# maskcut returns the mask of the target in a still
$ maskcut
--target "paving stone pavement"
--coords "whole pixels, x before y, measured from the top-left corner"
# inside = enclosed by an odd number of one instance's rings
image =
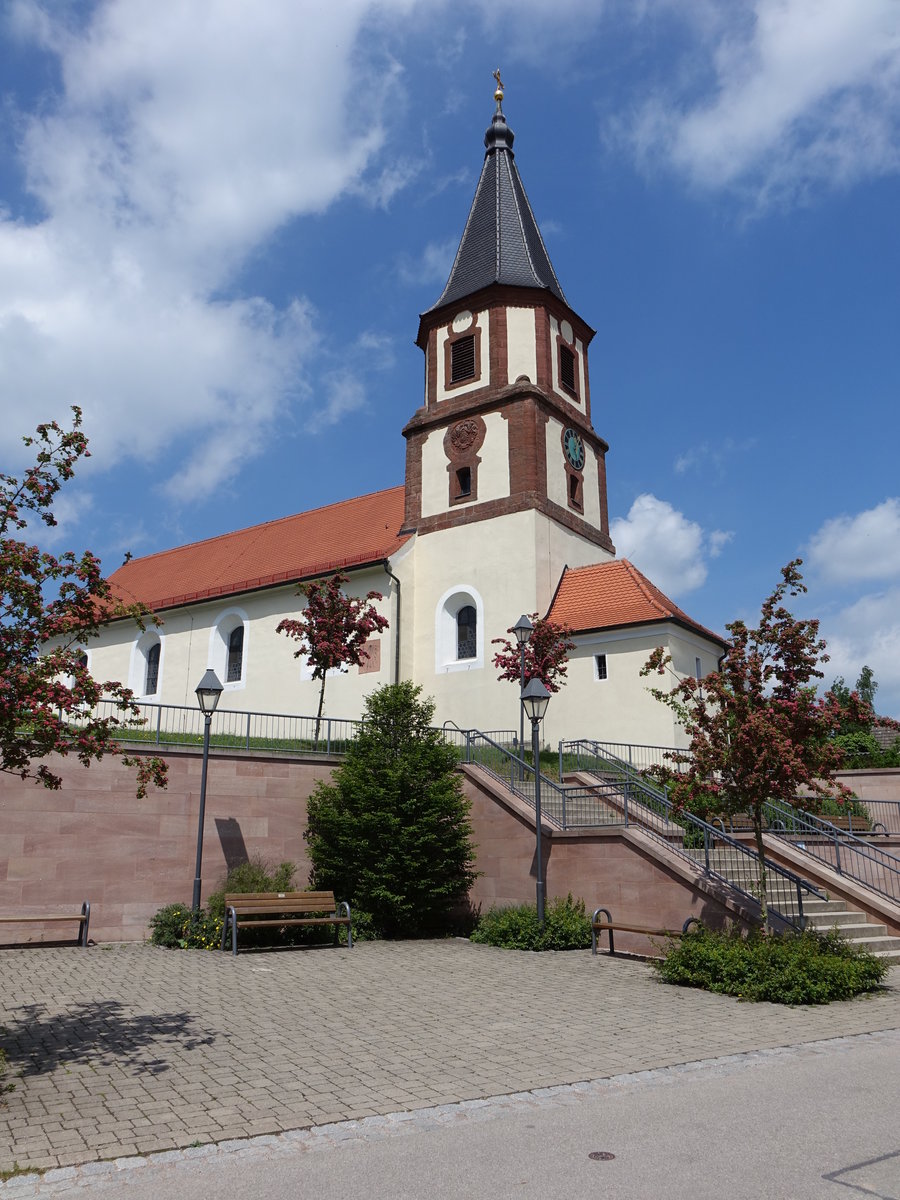
[[[0,1172],[20,1168],[53,1169],[309,1128],[612,1077],[731,1055],[900,1028],[900,969],[894,967],[881,994],[820,1008],[741,1004],[733,999],[660,984],[645,963],[583,953],[527,954],[449,941],[359,944],[350,951],[329,948],[239,955],[169,951],[145,945],[3,950],[0,980],[0,1043],[7,1051],[14,1090],[0,1100]]]

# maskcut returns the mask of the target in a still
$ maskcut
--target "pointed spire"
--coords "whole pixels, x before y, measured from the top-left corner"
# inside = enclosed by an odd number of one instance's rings
[[[484,138],[485,158],[480,179],[447,285],[432,310],[458,300],[494,283],[548,290],[565,303],[565,297],[551,263],[515,164],[513,150],[514,134],[507,124],[501,105],[505,93],[498,69],[493,75],[498,84],[494,94],[496,109]]]

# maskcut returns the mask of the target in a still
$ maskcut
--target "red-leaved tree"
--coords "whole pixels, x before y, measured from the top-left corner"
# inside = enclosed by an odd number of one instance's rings
[[[818,664],[828,661],[825,642],[818,637],[818,620],[795,618],[782,601],[805,592],[797,558],[782,569],[782,580],[763,604],[758,626],[750,629],[740,619],[726,626],[731,638],[719,668],[699,681],[692,677],[678,678],[671,668],[671,658],[661,646],[654,651],[641,673],[673,674],[675,682],[669,689],[651,688],[652,694],[672,710],[690,737],[690,751],[669,754],[681,772],[673,795],[676,803],[708,813],[751,815],[758,858],[758,894],[764,924],[767,916],[765,859],[763,837],[765,805],[772,799],[792,804],[802,788],[805,808],[816,808],[826,796],[844,804],[853,794],[833,777],[842,765],[843,752],[833,738],[847,712],[830,693],[819,698],[816,681],[823,676]]]
[[[345,595],[341,588],[348,578],[339,572],[328,578],[300,586],[298,592],[306,598],[306,606],[299,619],[284,619],[278,625],[276,630],[299,642],[294,658],[306,657],[313,668],[313,678],[321,681],[314,739],[318,746],[324,700],[326,677],[329,670],[344,670],[351,665],[360,665],[369,657],[364,645],[371,635],[388,627],[389,621],[379,613],[371,602],[384,599],[380,593],[370,590],[363,599]]]
[[[84,648],[107,620],[130,615],[142,628],[148,612],[140,605],[125,606],[115,600],[96,557],[88,551],[79,556],[70,551],[56,557],[15,536],[36,519],[48,526],[56,525],[52,504],[62,484],[73,477],[77,461],[89,455],[87,438],[81,431],[81,410],[73,406],[73,428],[65,430],[54,421],[38,426],[35,436],[23,438],[26,446],[35,448],[35,462],[20,479],[0,473],[0,770],[33,779],[49,788],[58,789],[62,779],[40,760],[52,754],[74,755],[86,766],[108,754],[119,754],[121,731],[142,722],[131,691],[117,681],[96,682],[88,671]],[[166,764],[160,758],[123,756],[123,761],[137,769],[137,795],[144,796],[149,785],[166,786]],[[100,718],[92,715],[101,699],[113,702],[114,714]]]
[[[569,651],[575,648],[575,643],[570,640],[570,629],[533,613],[529,615],[534,627],[529,641],[525,646],[524,669],[524,684],[528,684],[532,678],[539,678],[551,692],[556,693],[565,681]],[[498,669],[498,679],[510,681],[519,684],[521,680],[521,654],[519,643],[513,638],[493,638],[492,643],[502,647],[494,654],[493,663]],[[515,634],[511,626],[506,633]]]

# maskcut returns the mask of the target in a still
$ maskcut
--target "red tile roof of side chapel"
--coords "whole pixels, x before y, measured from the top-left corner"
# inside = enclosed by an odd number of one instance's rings
[[[724,646],[724,639],[693,620],[625,558],[564,571],[547,616],[577,633],[632,625],[672,621],[695,631],[704,637]]]
[[[399,535],[404,513],[404,486],[388,489],[126,562],[108,578],[117,597],[130,604],[138,600],[154,611],[309,578],[379,561],[395,553],[409,537]]]

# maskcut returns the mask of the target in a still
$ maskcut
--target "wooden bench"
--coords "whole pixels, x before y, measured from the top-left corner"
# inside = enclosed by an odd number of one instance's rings
[[[222,934],[221,949],[225,949],[229,928],[231,932],[232,955],[236,957],[238,929],[271,927],[335,925],[334,941],[337,946],[340,927],[345,926],[347,930],[348,948],[352,948],[352,938],[350,908],[347,902],[336,903],[334,893],[330,891],[293,891],[280,893],[251,893],[225,894],[225,917]]]
[[[79,925],[77,944],[83,948],[88,948],[89,923],[91,907],[89,901],[83,901],[80,913],[69,913],[65,914],[57,913],[4,915],[0,916],[0,923],[15,924],[30,922],[68,922],[77,921]],[[28,944],[40,945],[40,942]]]
[[[609,937],[609,955],[615,955],[613,932],[617,930],[623,932],[638,933],[647,936],[678,938],[682,937],[692,923],[701,924],[698,917],[690,917],[686,919],[680,931],[661,928],[653,928],[645,926],[619,922],[614,922],[608,909],[600,907],[594,911],[591,918],[592,934],[592,954],[596,955],[598,946],[598,933],[607,932]],[[598,916],[602,913],[606,916],[606,921],[599,921]]]

